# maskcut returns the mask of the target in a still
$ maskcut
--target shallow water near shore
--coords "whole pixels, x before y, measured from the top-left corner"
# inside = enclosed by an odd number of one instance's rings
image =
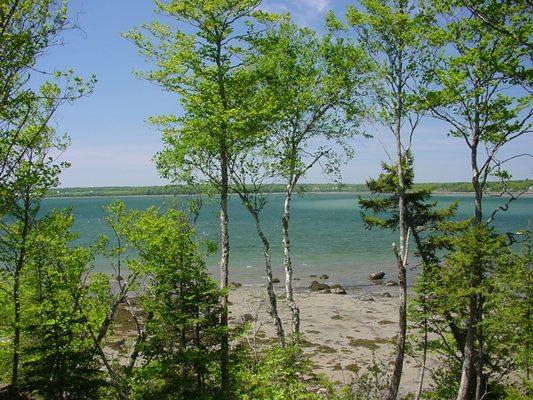
[[[307,193],[302,196],[295,196],[292,204],[291,217],[291,245],[297,286],[307,286],[311,275],[328,274],[331,280],[347,286],[362,286],[371,285],[366,278],[368,274],[379,269],[386,271],[386,279],[395,279],[394,257],[391,248],[392,243],[397,242],[397,233],[375,229],[366,231],[361,217],[356,194],[346,193]],[[237,197],[232,196],[229,204],[231,257],[230,262],[230,280],[246,284],[258,284],[264,282],[264,273],[262,248],[251,219]],[[104,207],[116,199],[109,197],[86,197],[80,198],[52,198],[43,200],[42,212],[71,207],[75,217],[74,230],[79,233],[79,243],[85,245],[93,243],[101,235],[110,233],[104,222]],[[283,205],[283,194],[272,194],[261,216],[265,232],[270,241],[275,275],[283,280],[281,233],[280,217]],[[533,226],[533,196],[525,196],[510,205],[509,211],[497,213],[494,223],[500,232],[514,232],[528,227],[528,223]],[[130,208],[142,210],[154,206],[163,210],[170,207],[187,209],[191,196],[132,196],[119,198]],[[197,235],[217,242],[219,223],[217,198],[202,197],[203,206],[196,224]],[[467,218],[473,214],[473,199],[471,195],[434,195],[440,206],[445,207],[458,199],[459,207],[457,218]],[[484,204],[484,211],[487,216],[500,205],[504,204],[507,199],[487,197]],[[109,261],[99,256],[95,261],[95,270],[110,271]],[[218,258],[214,256],[208,260],[208,266],[214,276],[218,277]],[[416,268],[408,272],[410,283],[416,274]],[[411,267],[416,267],[417,260],[412,256]]]

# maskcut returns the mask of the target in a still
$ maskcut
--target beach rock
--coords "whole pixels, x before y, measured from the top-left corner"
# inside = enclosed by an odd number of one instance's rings
[[[339,285],[335,285],[339,287],[336,287],[331,289],[331,292],[335,294],[346,295],[347,293],[345,289],[341,286]]]
[[[392,298],[392,296],[389,292],[385,292],[380,296],[387,298]]]
[[[315,281],[312,281],[309,287],[312,290],[310,291],[315,291],[326,290],[324,289],[330,290],[330,288],[328,284],[317,282],[319,281],[313,280]]]
[[[316,274],[312,274],[308,276],[312,278],[314,278],[318,276]]]
[[[124,279],[121,275],[117,275],[116,278],[117,281],[122,281]]]
[[[362,297],[361,300],[362,301],[369,302],[373,302],[376,300],[373,297],[369,296],[364,296],[366,297]]]
[[[334,289],[341,288],[343,287],[339,284],[332,284],[334,285],[330,285],[330,289]]]
[[[319,293],[324,294],[330,294],[331,292],[330,288],[328,287],[323,289],[318,290]]]
[[[369,279],[372,280],[379,280],[384,278],[385,274],[385,272],[383,271],[380,271],[373,273],[368,276]]]
[[[393,287],[393,286],[397,286],[400,284],[396,281],[390,280],[391,281],[387,281],[386,286]]]
[[[278,278],[273,278],[272,281],[272,283],[280,283],[280,279]]]
[[[329,279],[329,276],[326,274],[322,274],[321,276],[320,274],[320,279],[325,280]]]
[[[233,287],[238,288],[242,286],[242,284],[238,282],[231,282],[230,286],[231,285]]]

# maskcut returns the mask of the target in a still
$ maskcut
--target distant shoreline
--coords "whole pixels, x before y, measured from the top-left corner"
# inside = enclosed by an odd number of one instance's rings
[[[94,187],[82,188],[78,187],[68,188],[56,188],[49,191],[46,197],[51,198],[125,197],[142,196],[170,196],[212,194],[217,194],[208,185],[192,186],[168,185],[170,186],[128,186]],[[337,194],[342,193],[365,194],[369,193],[365,184],[299,184],[294,192],[300,192],[314,194]],[[447,183],[419,183],[414,186],[414,190],[430,190],[435,195],[473,195],[470,182],[449,182]],[[507,182],[509,190],[513,193],[521,193],[525,191],[524,195],[533,195],[533,180],[516,180]],[[504,190],[501,182],[488,182],[486,195],[498,195]],[[275,194],[284,193],[285,186],[281,184],[271,184],[265,186],[265,194]]]
[[[45,196],[45,199],[87,199],[92,198],[96,199],[101,198],[136,197],[179,197],[199,195],[207,195],[206,193],[202,193],[173,194],[110,194],[88,195],[67,195],[63,196],[59,195]],[[370,194],[370,192],[331,191],[310,191],[303,194],[321,194],[325,195],[330,194],[346,194],[361,195]],[[455,196],[473,196],[474,192],[453,192],[433,192],[431,196],[444,196],[448,195]],[[485,196],[499,196],[501,192],[486,192]],[[528,197],[533,196],[533,192],[525,192],[519,197]],[[277,194],[284,194],[281,192],[269,192],[264,194],[270,195]],[[518,194],[521,192],[510,192],[513,194]],[[231,192],[230,196],[235,196],[237,195]],[[509,197],[509,195],[503,195],[500,197]]]

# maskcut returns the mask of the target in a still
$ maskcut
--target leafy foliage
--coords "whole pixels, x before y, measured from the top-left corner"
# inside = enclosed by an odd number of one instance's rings
[[[152,399],[195,398],[207,398],[215,392],[216,381],[214,373],[219,356],[218,345],[223,329],[219,327],[220,311],[220,292],[215,281],[207,274],[204,257],[196,242],[194,230],[182,212],[172,210],[162,215],[153,208],[141,213],[131,212],[131,224],[126,231],[126,237],[140,252],[140,263],[145,272],[147,288],[139,298],[147,318],[143,329],[145,338],[139,349],[145,362],[133,374],[132,398]]]

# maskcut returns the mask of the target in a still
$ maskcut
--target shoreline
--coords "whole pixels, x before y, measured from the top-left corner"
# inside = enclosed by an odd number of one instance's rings
[[[398,287],[379,286],[370,291],[360,288],[345,287],[347,294],[321,293],[307,289],[294,291],[295,299],[300,308],[302,339],[302,349],[311,362],[314,373],[323,374],[336,384],[343,385],[350,383],[357,375],[365,372],[376,363],[389,370],[394,358],[396,346],[394,339],[397,333]],[[277,342],[274,325],[269,313],[269,304],[265,285],[232,287],[229,294],[229,323],[231,328],[237,328],[245,324],[249,327],[247,334],[239,340],[253,351],[258,351]],[[117,356],[126,345],[127,339],[135,335],[134,323],[128,319],[128,312],[122,304],[114,322],[114,333],[104,351],[110,355]],[[410,355],[406,355],[404,370],[400,391],[403,395],[416,390],[420,371],[417,360]],[[286,304],[283,286],[276,285],[275,289],[278,299],[278,310],[286,332],[290,332],[290,312]],[[429,356],[428,368],[438,366],[437,360]],[[431,383],[429,377],[424,383],[427,388]]]
[[[68,199],[91,199],[89,198],[98,199],[102,198],[141,197],[177,197],[196,196],[200,195],[211,196],[204,193],[190,193],[188,194],[117,194],[85,195],[63,196],[45,196],[44,200],[59,199],[63,200]],[[347,194],[358,195],[371,194],[367,191],[357,191],[353,192],[347,191],[307,191],[303,194],[322,194],[326,195],[331,194]],[[435,191],[430,194],[433,196],[473,196],[474,192]],[[501,194],[501,192],[485,192],[486,196],[506,198],[511,196],[508,194]],[[533,192],[525,192],[520,195],[520,197],[533,197]],[[283,192],[267,192],[263,194],[269,195],[283,194]],[[230,193],[229,196],[232,197],[237,196],[235,193]],[[511,194],[516,195],[522,192],[510,192]]]

